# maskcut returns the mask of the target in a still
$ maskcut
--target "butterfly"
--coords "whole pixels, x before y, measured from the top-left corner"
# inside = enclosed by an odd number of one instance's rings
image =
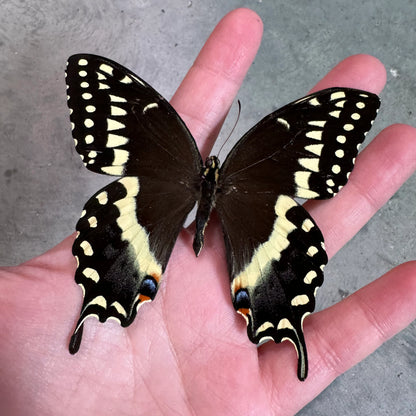
[[[288,340],[294,344],[298,357],[298,379],[305,380],[308,369],[307,353],[303,330],[303,319],[314,310],[316,290],[323,284],[323,270],[328,260],[322,234],[311,216],[295,199],[330,199],[345,185],[352,170],[358,150],[374,120],[380,104],[378,97],[370,92],[346,88],[332,88],[319,91],[291,103],[268,115],[247,132],[232,149],[221,166],[217,156],[210,156],[203,162],[192,135],[178,114],[164,98],[137,75],[110,59],[90,54],[78,54],[69,57],[66,74],[68,103],[75,147],[86,167],[93,172],[120,177],[93,195],[86,204],[76,226],[77,234],[72,250],[77,262],[75,277],[84,294],[82,309],[69,345],[72,355],[79,350],[85,318],[95,315],[102,323],[111,318],[125,327],[131,324],[141,306],[155,297],[177,237],[191,209],[197,204],[193,248],[197,256],[204,245],[204,231],[213,208],[217,211],[223,230],[233,306],[246,320],[248,337],[255,344]]]

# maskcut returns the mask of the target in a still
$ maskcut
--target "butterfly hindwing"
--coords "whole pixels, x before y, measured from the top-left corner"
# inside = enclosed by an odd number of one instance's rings
[[[321,232],[305,209],[288,196],[280,195],[274,201],[270,198],[266,206],[260,207],[256,215],[251,215],[250,228],[266,232],[253,234],[250,239],[232,231],[236,223],[227,215],[221,216],[225,237],[231,279],[231,291],[234,307],[246,320],[249,339],[257,345],[270,340],[277,342],[287,339],[294,344],[298,354],[298,377],[303,380],[307,376],[307,354],[302,328],[304,317],[314,310],[316,290],[323,284],[323,268],[328,263]],[[244,196],[234,200],[232,206],[250,205],[249,198]],[[247,228],[243,223],[239,223],[240,234],[244,234]],[[246,257],[242,256],[244,252],[248,253]]]
[[[100,190],[86,203],[81,217],[77,224],[77,237],[73,246],[73,253],[77,261],[76,281],[83,289],[84,297],[82,309],[71,343],[71,353],[76,352],[79,347],[83,322],[89,316],[94,315],[102,322],[113,318],[126,327],[133,321],[137,310],[144,302],[153,300],[178,234],[187,215],[194,203],[192,198],[187,198],[181,187],[152,180],[147,178],[123,177]],[[163,205],[160,200],[160,194],[164,196]],[[166,205],[172,208],[165,212]]]

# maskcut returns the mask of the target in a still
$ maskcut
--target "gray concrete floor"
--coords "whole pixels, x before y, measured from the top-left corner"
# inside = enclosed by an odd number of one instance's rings
[[[388,81],[382,96],[382,109],[370,137],[393,122],[415,124],[416,66],[416,2],[412,0],[391,2],[391,0],[347,1],[342,0],[296,1],[179,0],[73,1],[40,0],[20,1],[4,1],[0,2],[0,141],[0,213],[1,217],[0,264],[13,265],[41,253],[59,242],[72,231],[84,203],[107,179],[86,171],[75,152],[70,133],[63,75],[67,56],[79,52],[93,52],[107,56],[132,68],[166,97],[171,96],[214,26],[227,11],[242,6],[250,7],[262,17],[265,28],[262,46],[239,95],[244,108],[234,138],[273,109],[303,95],[337,62],[349,55],[362,52],[376,55],[387,67]],[[416,328],[414,323],[361,363],[339,378],[298,415],[416,415]],[[392,267],[415,257],[415,176],[413,176],[387,204],[331,262],[326,271],[326,282],[318,297],[318,309],[324,308],[371,281]],[[230,131],[228,120],[224,131]]]

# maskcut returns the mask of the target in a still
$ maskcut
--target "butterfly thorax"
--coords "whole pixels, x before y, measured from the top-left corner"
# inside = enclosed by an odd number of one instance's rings
[[[211,156],[206,159],[205,164],[201,169],[200,180],[200,195],[196,217],[196,230],[193,245],[194,253],[198,256],[204,244],[204,232],[210,217],[211,212],[215,205],[215,197],[218,183],[219,167],[220,162],[216,156]]]

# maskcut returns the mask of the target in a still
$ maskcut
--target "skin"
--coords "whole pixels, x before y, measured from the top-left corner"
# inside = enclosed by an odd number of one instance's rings
[[[71,252],[74,236],[69,237],[50,251],[17,267],[0,269],[0,412],[9,415],[204,415],[220,414],[292,415],[308,403],[339,375],[367,356],[389,338],[407,326],[416,316],[416,261],[402,264],[339,303],[306,318],[304,328],[309,357],[309,376],[304,383],[299,382],[296,375],[296,354],[291,343],[267,343],[258,349],[248,341],[244,320],[235,313],[231,303],[221,230],[214,215],[207,229],[204,249],[197,260],[192,250],[192,233],[186,229],[180,234],[165,275],[165,279],[154,302],[143,306],[133,324],[125,330],[113,321],[103,325],[90,318],[86,323],[80,352],[72,357],[68,352],[68,343],[81,307],[81,293],[74,282],[75,262]],[[228,15],[217,25],[171,102],[191,129],[205,159],[259,46],[263,25],[255,12],[239,8]],[[348,184],[333,200],[308,202],[307,207],[323,232],[329,256],[335,254],[377,211],[413,172],[416,166],[416,130],[409,126],[393,125],[382,131],[360,155]],[[336,86],[359,88],[379,93],[386,82],[385,69],[377,59],[366,55],[348,57],[334,68],[313,90]]]

